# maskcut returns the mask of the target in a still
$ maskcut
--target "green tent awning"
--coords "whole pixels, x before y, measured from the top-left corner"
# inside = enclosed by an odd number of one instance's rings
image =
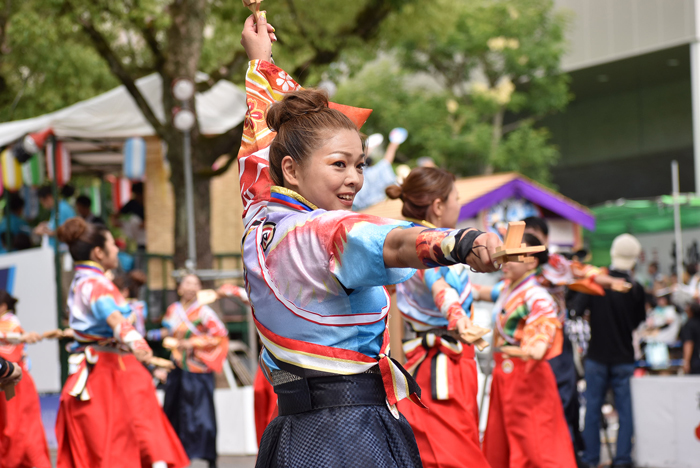
[[[662,196],[655,199],[643,200],[620,200],[613,202],[609,202],[591,209],[596,218],[596,228],[595,232],[585,231],[585,236],[593,256],[592,263],[601,266],[608,265],[610,261],[609,250],[614,238],[623,233],[637,234],[670,231],[674,230],[673,205],[673,196]],[[684,194],[678,198],[681,205],[681,225],[683,229],[700,227],[700,197]]]

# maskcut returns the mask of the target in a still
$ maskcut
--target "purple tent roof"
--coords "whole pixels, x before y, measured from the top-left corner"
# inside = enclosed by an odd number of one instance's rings
[[[525,199],[579,225],[591,231],[595,231],[595,218],[591,212],[583,206],[564,196],[544,187],[537,183],[518,174],[514,178],[495,189],[473,199],[462,205],[459,219],[462,220],[476,217],[479,212],[489,208],[505,199],[512,197]]]

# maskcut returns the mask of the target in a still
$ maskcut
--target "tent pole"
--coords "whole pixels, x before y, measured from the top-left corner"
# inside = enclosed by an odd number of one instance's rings
[[[673,160],[671,164],[672,176],[673,203],[674,211],[674,229],[675,243],[676,265],[675,265],[677,277],[680,283],[682,280],[682,266],[683,262],[682,255],[682,246],[681,223],[679,200],[679,170],[677,161]]]
[[[193,180],[191,154],[191,133],[189,129],[184,131],[183,146],[183,158],[185,182],[186,205],[187,219],[188,245],[188,259],[186,263],[187,268],[193,270],[197,269],[197,257],[196,250],[195,227],[193,191]],[[183,108],[187,109],[187,102],[182,100]]]
[[[55,236],[59,225],[59,196],[57,180],[57,175],[58,171],[57,164],[57,140],[54,134],[50,136],[51,148],[51,153],[53,171],[52,186],[52,193],[54,201],[53,211],[54,219],[54,260],[56,288],[57,310],[57,327],[62,329],[63,307],[61,259],[58,240]],[[67,377],[67,370],[63,365],[63,359],[60,360],[61,381],[64,382]],[[61,351],[64,347],[59,344],[59,348]]]
[[[5,247],[6,252],[12,252],[12,235],[10,231],[10,208],[9,204],[10,200],[9,197],[9,193],[6,187],[4,188],[5,208],[5,224],[6,222],[5,230],[6,228],[5,235]]]

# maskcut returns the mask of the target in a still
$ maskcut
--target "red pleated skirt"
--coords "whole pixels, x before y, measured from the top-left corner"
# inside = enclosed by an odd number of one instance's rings
[[[483,447],[485,455],[493,468],[576,468],[576,464],[573,447],[561,404],[554,375],[548,362],[544,361],[524,361],[518,358],[508,358],[497,352],[494,356],[495,364],[491,388],[488,420]]]
[[[477,468],[490,468],[480,448],[478,422],[479,417],[477,400],[478,386],[477,373],[473,347],[465,345],[460,359],[451,368],[450,386],[449,390],[450,398],[446,400],[436,400],[432,399],[431,363],[434,356],[440,351],[436,348],[431,348],[423,362],[419,366],[415,376],[417,382],[421,388],[421,400],[427,406],[427,410],[419,407],[408,400],[402,400],[398,406],[400,411],[408,420],[414,432],[424,468],[460,468],[464,467]]]
[[[34,382],[23,363],[21,363],[23,374],[22,379],[15,388],[16,395],[11,401],[5,401],[4,394],[0,394],[0,468],[51,468],[48,446],[42,422],[39,398]]]
[[[56,426],[56,434],[58,446],[57,468],[150,468],[155,461],[165,461],[169,468],[183,468],[189,465],[189,460],[177,436],[158,403],[150,374],[132,355],[107,352],[97,352],[98,358],[88,377],[87,386],[91,399],[83,402],[70,394],[86,363],[82,363],[79,370],[68,378],[62,392]]]
[[[274,388],[266,379],[262,370],[258,369],[254,381],[254,410],[257,441],[259,446],[265,429],[270,422],[277,414],[277,396],[274,392]]]

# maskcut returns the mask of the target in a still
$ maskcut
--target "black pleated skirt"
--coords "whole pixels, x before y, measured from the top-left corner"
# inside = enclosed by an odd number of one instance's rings
[[[216,444],[217,432],[214,402],[214,375],[210,373],[190,373],[177,367],[169,373],[166,383],[165,394],[163,409],[179,438],[187,454],[190,459],[203,459],[212,462],[217,460]]]
[[[263,435],[257,461],[256,468],[311,468],[320,467],[346,468],[354,467],[401,468],[407,467],[418,468],[422,466],[414,435],[408,421],[402,416],[397,420],[386,406],[344,406],[346,407],[325,408],[303,413],[285,416],[279,416],[271,421]]]

